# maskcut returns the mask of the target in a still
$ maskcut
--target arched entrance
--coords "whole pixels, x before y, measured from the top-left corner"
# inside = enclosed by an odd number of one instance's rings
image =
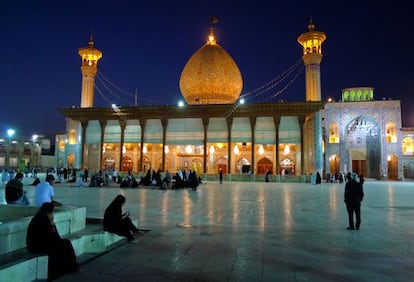
[[[388,165],[388,179],[391,180],[398,180],[398,157],[395,155],[389,155],[387,159]]]
[[[75,158],[74,154],[68,154],[67,159],[67,167],[70,168],[74,168]]]
[[[273,164],[271,160],[265,157],[261,159],[257,162],[257,174],[265,174],[268,169],[271,174],[273,173]]]
[[[346,128],[346,149],[348,150],[352,172],[358,173],[370,178],[379,178],[380,168],[381,145],[380,138],[380,131],[378,125],[367,117],[358,117],[351,121]]]
[[[340,173],[340,160],[339,156],[334,154],[329,159],[329,163],[330,171],[331,175],[335,175],[334,176]]]
[[[132,173],[133,167],[133,163],[131,158],[127,156],[124,156],[122,160],[122,171],[131,171]]]
[[[239,172],[241,174],[248,174],[250,170],[250,162],[247,158],[243,157],[236,162],[236,172]]]
[[[198,174],[201,174],[202,172],[202,164],[203,164],[202,160],[198,158],[195,158],[191,160],[190,168]]]
[[[282,175],[291,174],[295,174],[295,164],[291,158],[286,157],[280,161],[280,174]]]
[[[115,169],[115,159],[112,157],[106,157],[104,160],[103,170],[108,171],[114,171]]]
[[[227,174],[227,159],[224,157],[220,157],[216,162],[217,172],[217,174],[221,167],[223,174]]]

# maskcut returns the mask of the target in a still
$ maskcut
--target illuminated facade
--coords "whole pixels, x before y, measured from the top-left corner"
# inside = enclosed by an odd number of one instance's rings
[[[308,179],[304,176],[318,171],[323,174],[340,172],[357,171],[369,177],[403,179],[403,171],[409,172],[413,165],[404,170],[403,159],[410,160],[413,153],[413,131],[401,132],[401,114],[399,101],[374,101],[372,88],[344,89],[341,102],[326,103],[321,101],[320,66],[322,55],[322,44],[326,38],[325,33],[316,31],[311,21],[308,31],[297,38],[303,49],[302,56],[306,71],[306,102],[284,102],[253,104],[238,104],[243,82],[239,69],[231,57],[217,44],[212,30],[206,44],[191,57],[184,68],[180,80],[180,88],[187,103],[184,107],[174,106],[135,106],[104,108],[93,108],[93,95],[82,87],[82,96],[92,97],[92,104],[82,102],[80,108],[64,108],[60,110],[67,118],[66,133],[56,136],[56,158],[58,167],[81,168],[88,167],[90,171],[105,170],[130,171],[134,174],[151,169],[175,172],[181,169],[192,169],[203,176],[216,175],[220,167],[229,178],[236,179],[248,175],[262,175],[269,169],[279,180],[287,176],[300,181]],[[209,60],[207,56],[220,56],[220,61]],[[94,62],[96,66],[101,53]],[[82,69],[83,81],[86,75]]]
[[[350,88],[342,90],[342,101],[327,103],[324,110],[325,146],[325,155],[326,171],[334,174],[345,171],[354,171],[362,174],[366,177],[380,179],[385,178],[395,180],[405,177],[413,177],[413,168],[407,169],[404,176],[404,168],[403,155],[404,149],[408,162],[412,153],[410,146],[410,139],[402,130],[400,101],[388,100],[374,100],[374,89],[369,87],[360,87],[358,88]],[[403,150],[404,141],[407,144]]]

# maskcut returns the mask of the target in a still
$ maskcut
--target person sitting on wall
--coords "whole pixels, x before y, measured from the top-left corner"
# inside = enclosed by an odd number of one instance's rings
[[[23,189],[23,185],[22,181],[23,177],[24,177],[22,173],[18,172],[15,177],[15,178],[8,181],[5,188],[5,196],[7,204],[26,205],[30,205],[30,203],[26,195],[26,193]]]
[[[125,196],[121,195],[117,195],[115,198],[106,209],[104,215],[103,227],[105,231],[116,234],[120,236],[124,236],[127,237],[128,243],[134,239],[134,235],[139,231],[137,227],[133,224],[129,216],[129,212],[122,213],[124,212],[122,210],[126,200]]]
[[[26,236],[26,242],[27,250],[32,253],[44,253],[48,254],[48,281],[53,280],[65,274],[77,271],[78,267],[79,267],[73,247],[70,240],[61,238],[54,222],[53,212],[55,205],[49,202],[44,202],[36,214],[29,223]]]

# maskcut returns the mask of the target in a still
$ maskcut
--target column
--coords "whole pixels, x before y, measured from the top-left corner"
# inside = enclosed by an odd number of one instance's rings
[[[251,149],[252,147],[251,156],[251,171],[253,174],[257,174],[255,172],[255,131],[256,117],[250,117],[251,135],[251,144],[252,142]]]
[[[233,119],[232,117],[227,117],[229,118],[226,118],[228,134],[227,146],[228,148],[228,163],[227,174],[231,174],[231,134]]]
[[[300,140],[301,160],[301,166],[300,164],[301,170],[301,174],[304,175],[304,126],[305,118],[303,117],[298,117],[298,120],[300,128]]]
[[[124,119],[120,120],[119,119],[119,123],[121,128],[121,134],[120,151],[119,167],[119,171],[122,171],[123,155],[124,140],[124,136],[126,124],[126,120],[122,120]]]
[[[275,167],[275,175],[280,174],[280,161],[279,142],[279,134],[280,118],[281,120],[280,116],[276,116],[273,118],[275,129],[275,147],[276,145],[275,152],[275,158],[276,162]]]
[[[319,111],[314,113],[314,117],[313,124],[314,122],[313,139],[313,144],[314,148],[313,149],[314,153],[313,160],[313,171],[319,171],[322,176],[323,170],[323,163],[322,142],[322,122],[321,111]]]
[[[203,159],[203,174],[206,174],[207,172],[207,154],[208,150],[207,145],[207,135],[209,122],[209,118],[204,118],[202,119],[204,132],[203,147],[204,152]]]
[[[103,152],[104,140],[105,132],[107,123],[106,119],[105,121],[99,121],[101,130],[100,141],[100,154],[99,159],[100,169],[104,168],[103,167]]]
[[[87,151],[86,136],[86,132],[88,125],[88,121],[81,121],[81,145],[82,143],[81,150],[81,170],[84,170],[87,166]]]
[[[144,135],[146,124],[146,120],[144,119],[140,119],[139,121],[141,128],[141,132],[140,149],[140,171],[142,171],[143,167],[143,153],[144,139]]]
[[[166,136],[166,132],[168,124],[168,119],[161,119],[161,123],[163,128],[163,137],[162,156],[162,168],[161,166],[162,171],[165,171],[165,154]]]

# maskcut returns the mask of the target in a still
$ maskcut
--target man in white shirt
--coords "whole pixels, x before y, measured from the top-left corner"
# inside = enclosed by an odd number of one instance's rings
[[[35,203],[37,206],[41,206],[44,202],[52,202],[55,195],[53,186],[52,185],[54,184],[55,180],[54,176],[52,174],[48,174],[46,177],[45,182],[43,182],[39,183],[36,187],[35,194]]]

